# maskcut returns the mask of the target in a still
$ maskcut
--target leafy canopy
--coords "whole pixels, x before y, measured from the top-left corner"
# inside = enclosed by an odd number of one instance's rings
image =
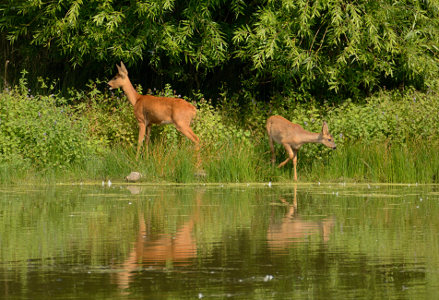
[[[237,87],[235,92],[243,87],[256,91],[262,87],[288,95],[294,91],[326,96],[328,92],[348,96],[359,96],[384,86],[391,88],[403,85],[412,85],[422,88],[438,75],[439,17],[439,1],[411,1],[279,0],[202,0],[198,1],[158,0],[115,1],[106,0],[10,1],[0,5],[0,31],[15,48],[3,52],[5,58],[20,52],[22,56],[46,52],[46,63],[67,62],[71,67],[81,67],[86,63],[100,69],[103,62],[109,65],[122,60],[134,66],[143,60],[157,74],[168,80],[177,79],[185,82],[201,81],[201,87],[218,86],[223,82],[233,82]]]

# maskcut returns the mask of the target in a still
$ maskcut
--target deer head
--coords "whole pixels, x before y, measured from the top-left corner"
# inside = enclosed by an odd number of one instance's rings
[[[320,134],[321,143],[329,148],[336,149],[336,145],[332,136],[329,132],[328,126],[326,122],[323,122],[322,130]]]
[[[129,81],[128,76],[128,72],[125,66],[122,61],[121,62],[120,66],[116,64],[118,71],[118,72],[113,79],[108,82],[109,87],[110,85],[110,90],[119,88],[123,86]]]

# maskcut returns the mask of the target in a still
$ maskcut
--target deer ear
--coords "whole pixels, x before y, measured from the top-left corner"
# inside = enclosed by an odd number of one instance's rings
[[[120,66],[116,64],[117,70],[118,68],[118,73],[122,73],[122,70]]]
[[[329,134],[329,131],[327,123],[324,121],[323,120],[322,133],[325,134]]]
[[[125,66],[123,62],[121,60],[120,67],[123,73],[124,71],[125,75],[128,75],[128,71]]]

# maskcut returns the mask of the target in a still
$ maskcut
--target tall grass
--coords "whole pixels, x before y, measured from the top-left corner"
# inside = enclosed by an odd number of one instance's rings
[[[97,182],[110,180],[114,182],[123,182],[125,177],[133,170],[143,174],[141,182],[196,183],[214,182],[221,183],[248,182],[293,182],[293,165],[289,163],[279,170],[276,165],[286,158],[285,152],[281,147],[276,148],[277,161],[275,166],[270,165],[270,156],[268,143],[262,143],[250,146],[233,141],[220,147],[206,146],[200,150],[201,162],[200,169],[204,171],[204,176],[197,167],[197,157],[194,147],[190,142],[183,139],[177,144],[168,144],[165,139],[157,139],[150,144],[147,151],[143,151],[141,157],[136,162],[134,146],[127,148],[119,146],[101,155],[93,155],[87,161],[59,169],[35,170],[26,165],[1,164],[0,169],[0,183],[26,183],[35,182],[46,183],[69,182]],[[375,143],[371,144],[359,143],[341,146],[321,159],[307,157],[299,152],[297,169],[299,182],[364,182],[415,183],[439,183],[439,144],[425,141],[417,141],[407,145],[384,143]]]
[[[357,143],[350,145],[345,145],[332,153],[327,159],[315,161],[304,167],[305,171],[302,178],[311,181],[351,181],[403,183],[437,183],[439,178],[439,157],[437,154],[439,150],[439,144],[427,141],[415,141],[408,144],[375,143],[367,144]]]

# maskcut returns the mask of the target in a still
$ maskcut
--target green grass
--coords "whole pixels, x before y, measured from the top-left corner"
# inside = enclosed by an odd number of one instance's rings
[[[312,164],[305,168],[306,172],[302,178],[312,181],[318,180],[323,181],[344,181],[367,182],[410,183],[437,183],[439,178],[439,157],[437,154],[439,149],[439,145],[424,141],[415,141],[407,145],[382,143],[366,144],[357,143],[353,145],[347,145],[332,152],[328,158],[321,161],[313,161]]]
[[[173,145],[168,145],[164,139],[157,139],[151,143],[147,152],[143,151],[137,162],[135,158],[135,148],[118,146],[108,152],[91,156],[82,163],[60,168],[52,168],[45,170],[34,170],[29,164],[19,163],[1,163],[0,168],[0,183],[5,184],[24,183],[91,182],[111,179],[114,182],[121,181],[132,171],[142,172],[144,182],[194,183],[201,182],[293,182],[293,170],[292,162],[280,169],[271,166],[268,143],[263,142],[250,146],[231,141],[220,146],[205,145],[200,149],[201,169],[205,171],[206,176],[197,176],[197,156],[193,145],[184,139]],[[345,145],[327,153],[321,159],[309,157],[299,151],[297,171],[299,182],[362,182],[413,183],[437,183],[439,179],[439,145],[425,141],[417,141],[407,145],[383,143]],[[276,147],[277,166],[287,156],[282,148]]]

